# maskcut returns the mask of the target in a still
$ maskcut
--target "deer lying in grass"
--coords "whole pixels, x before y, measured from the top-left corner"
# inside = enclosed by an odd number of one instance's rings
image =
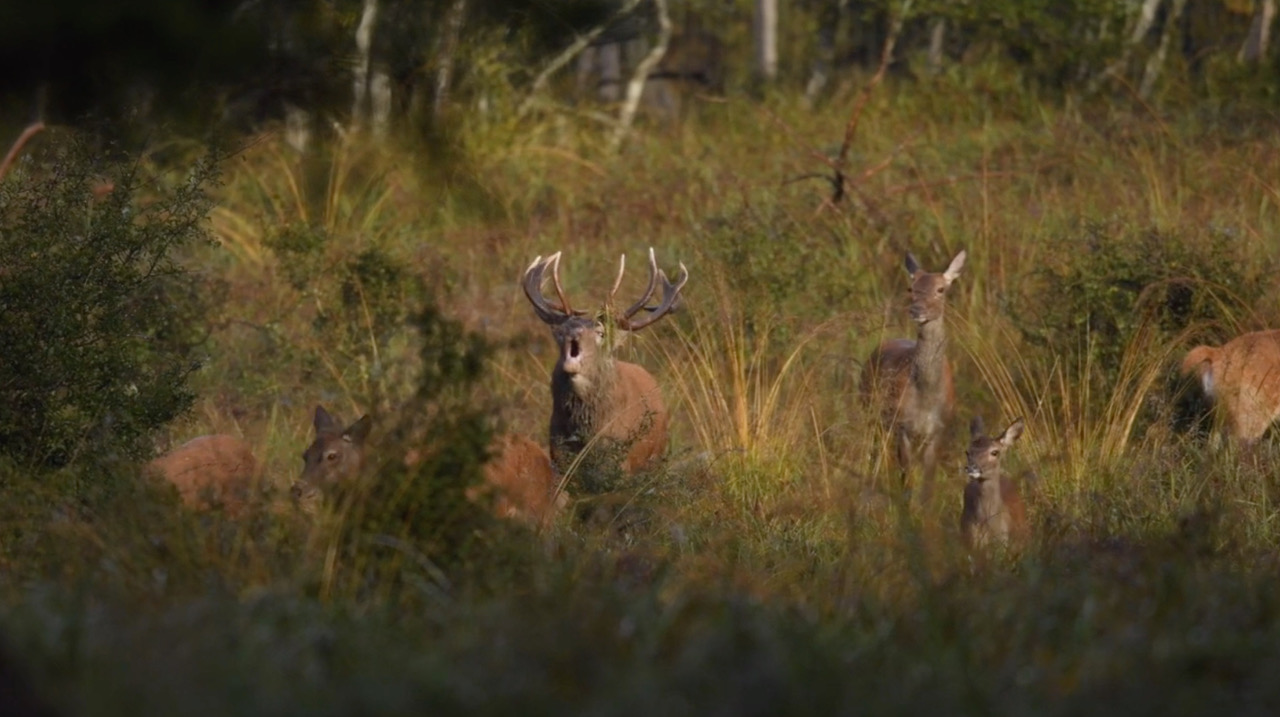
[[[678,307],[682,288],[688,280],[688,271],[681,263],[678,281],[673,284],[657,266],[653,248],[649,249],[649,282],[641,297],[618,316],[593,316],[570,307],[559,278],[560,252],[545,259],[538,257],[527,268],[521,285],[537,316],[551,328],[560,353],[551,375],[552,411],[550,422],[550,445],[553,464],[564,472],[591,442],[600,439],[627,448],[621,468],[630,475],[659,459],[665,453],[669,418],[656,379],[640,365],[615,359],[612,352],[626,335],[651,325]],[[541,288],[549,267],[559,304],[554,304],[543,296]],[[625,272],[625,254],[605,306],[610,309]],[[660,281],[663,287],[662,301],[654,308],[646,306]],[[649,313],[636,319],[643,309]]]
[[[494,513],[499,517],[519,519],[531,523],[545,523],[554,515],[554,511],[567,503],[567,495],[556,493],[558,482],[546,451],[528,438],[513,433],[497,437],[490,447],[491,458],[483,468],[485,484],[468,489],[466,496],[474,501],[492,492]],[[314,421],[316,437],[303,455],[304,465],[302,475],[292,488],[292,493],[303,512],[314,513],[324,495],[343,483],[358,478],[366,461],[366,442],[372,423],[368,414],[346,427],[321,406],[317,406]],[[405,458],[406,465],[411,466],[419,461],[419,453],[411,450]]]
[[[194,509],[207,509],[220,506],[233,516],[241,513],[248,502],[257,472],[257,462],[248,443],[231,435],[217,434],[197,437],[147,464],[148,471],[165,479],[176,487],[184,504]]]
[[[967,255],[962,250],[943,273],[924,272],[911,252],[906,254],[905,266],[911,278],[909,314],[919,327],[917,340],[893,339],[885,341],[872,353],[863,370],[861,391],[865,404],[879,407],[882,421],[894,439],[897,459],[905,481],[909,473],[913,449],[917,445],[921,448],[924,478],[922,498],[929,498],[936,468],[938,447],[944,430],[954,412],[955,396],[951,366],[946,356],[944,317],[947,290],[958,277]]]
[[[966,544],[973,549],[980,548],[989,543],[1004,544],[1011,538],[1024,539],[1028,532],[1025,508],[1018,485],[1004,475],[1000,464],[1002,454],[1008,451],[1025,429],[1022,418],[1017,419],[998,436],[993,438],[984,435],[982,418],[974,417],[970,427],[971,441],[968,448],[966,470],[969,480],[965,488],[961,525]]]
[[[1200,345],[1190,349],[1182,363],[1181,370],[1184,375],[1198,378],[1205,396],[1215,404],[1219,422],[1224,432],[1246,449],[1252,448],[1280,414],[1280,329],[1245,333],[1220,347]]]

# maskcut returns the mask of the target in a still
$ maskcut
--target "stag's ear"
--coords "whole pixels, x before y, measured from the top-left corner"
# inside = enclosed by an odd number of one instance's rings
[[[904,265],[908,273],[913,277],[922,270],[918,261],[911,252],[908,251],[905,256],[905,261]]]
[[[343,434],[343,438],[357,445],[363,444],[369,433],[372,425],[372,419],[367,413],[346,429]]]
[[[975,415],[971,420],[969,429],[971,439],[975,440],[982,437],[984,434],[984,422],[981,416]]]
[[[1025,426],[1024,420],[1020,417],[1013,422],[1001,435],[998,439],[1000,443],[1006,447],[1010,446],[1019,438],[1023,431]]]
[[[328,431],[334,431],[339,429],[338,421],[329,413],[324,409],[322,405],[316,404],[313,426],[318,433]]]
[[[966,259],[966,252],[962,249],[953,259],[948,267],[944,272],[944,276],[949,283],[954,281],[958,277]]]

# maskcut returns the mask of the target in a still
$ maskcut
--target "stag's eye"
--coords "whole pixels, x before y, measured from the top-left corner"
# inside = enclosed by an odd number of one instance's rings
[[[1000,451],[998,449],[994,449],[990,452],[990,456],[994,458],[999,456]]]
[[[335,461],[338,457],[338,451],[330,451],[325,454],[325,459],[328,461]]]
[[[936,294],[941,295],[945,293],[945,287],[940,287],[936,289]]]

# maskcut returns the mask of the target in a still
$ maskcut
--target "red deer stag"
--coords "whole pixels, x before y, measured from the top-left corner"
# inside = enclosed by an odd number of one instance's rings
[[[197,437],[164,455],[152,460],[147,466],[148,471],[165,479],[176,487],[183,502],[189,507],[203,510],[221,505],[232,516],[241,514],[249,500],[258,466],[251,449],[245,441],[231,435],[217,434]]]
[[[1005,544],[1012,538],[1018,540],[1025,539],[1028,533],[1025,508],[1018,484],[1005,476],[1000,465],[1002,454],[1008,451],[1023,432],[1025,424],[1021,418],[1017,419],[998,437],[985,437],[981,417],[974,417],[970,427],[971,441],[968,448],[966,470],[969,480],[965,488],[960,527],[969,548],[980,548],[987,544]]]
[[[1280,329],[1245,333],[1220,347],[1196,346],[1188,352],[1182,363],[1182,374],[1198,378],[1205,396],[1216,405],[1220,427],[1246,450],[1252,448],[1280,414]]]
[[[918,326],[918,340],[893,339],[882,342],[864,366],[861,391],[867,405],[878,404],[883,423],[893,436],[898,462],[905,480],[909,473],[912,450],[917,444],[921,448],[924,479],[920,497],[927,501],[931,493],[940,439],[954,411],[955,396],[951,366],[946,356],[946,337],[944,323],[947,290],[958,277],[967,255],[960,250],[943,273],[925,272],[911,252],[906,254],[905,265],[911,279],[909,315]]]
[[[523,435],[507,434],[496,438],[490,446],[491,459],[484,466],[485,485],[468,489],[467,497],[474,500],[492,491],[494,512],[498,517],[519,519],[529,523],[546,523],[567,501],[567,495],[554,495],[558,482],[546,451]],[[303,512],[314,513],[323,496],[338,486],[359,476],[366,461],[366,441],[372,422],[368,414],[346,427],[321,406],[316,406],[314,423],[317,437],[303,454],[304,466],[302,475],[292,488],[292,493]],[[420,459],[417,452],[411,450],[405,458],[406,465],[413,465]]]
[[[550,422],[551,461],[563,472],[568,469],[578,455],[597,439],[625,447],[626,454],[621,467],[629,475],[651,464],[665,453],[669,416],[654,377],[640,365],[614,359],[615,340],[653,324],[678,307],[689,270],[681,263],[678,281],[673,284],[657,266],[653,248],[649,248],[649,284],[639,299],[619,315],[609,318],[613,331],[606,331],[605,318],[590,316],[588,312],[571,308],[559,278],[560,252],[545,259],[537,257],[525,271],[522,287],[537,316],[550,326],[560,354],[551,375],[552,410]],[[542,295],[541,288],[549,267],[559,304],[554,304]],[[606,304],[607,311],[621,283],[625,269],[625,254]],[[647,307],[659,282],[663,285],[663,298],[657,307]],[[636,319],[643,309],[649,313]]]

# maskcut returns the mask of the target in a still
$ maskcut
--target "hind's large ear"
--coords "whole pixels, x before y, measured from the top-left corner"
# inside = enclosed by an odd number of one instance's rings
[[[966,252],[962,249],[953,259],[948,267],[944,272],[944,276],[948,282],[952,282],[958,277],[966,259]]]
[[[981,416],[975,415],[971,420],[969,429],[971,440],[975,440],[982,437],[984,433],[984,422]]]
[[[908,273],[913,277],[922,270],[918,261],[910,251],[906,252],[904,265]]]
[[[1005,430],[998,439],[1000,443],[1007,447],[1011,446],[1021,435],[1025,427],[1024,421],[1021,417],[1017,419],[1008,427]]]
[[[372,424],[372,419],[367,413],[344,431],[343,438],[349,440],[358,445],[363,443],[369,434]]]
[[[315,411],[313,424],[317,432],[330,431],[340,428],[336,419],[324,409],[322,405],[317,404]]]

